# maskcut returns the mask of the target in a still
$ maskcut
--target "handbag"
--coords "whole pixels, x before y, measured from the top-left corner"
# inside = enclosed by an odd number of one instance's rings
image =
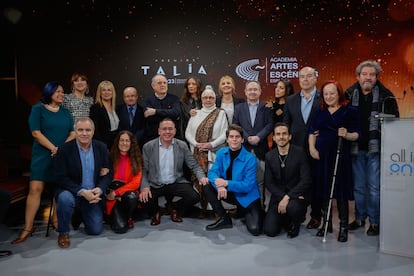
[[[115,178],[107,188],[106,190],[106,194],[109,194],[110,192],[115,190],[125,185],[125,182],[121,180],[116,179]]]

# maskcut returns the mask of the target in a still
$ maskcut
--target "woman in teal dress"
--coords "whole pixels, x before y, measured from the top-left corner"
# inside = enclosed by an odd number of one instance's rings
[[[42,96],[39,103],[33,106],[28,120],[31,133],[34,139],[32,150],[32,156],[30,170],[30,176],[29,191],[26,202],[25,217],[25,224],[23,229],[18,237],[11,242],[14,244],[24,242],[35,230],[34,224],[34,219],[40,205],[41,194],[44,189],[45,183],[54,181],[54,175],[51,169],[52,159],[58,150],[58,147],[64,143],[75,138],[75,133],[73,129],[73,121],[70,113],[67,109],[60,106],[64,98],[64,92],[62,86],[56,82],[50,82],[45,85]],[[57,218],[53,218],[55,228],[57,223]]]

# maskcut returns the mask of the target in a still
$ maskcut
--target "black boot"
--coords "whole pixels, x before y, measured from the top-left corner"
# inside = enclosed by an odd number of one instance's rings
[[[348,238],[348,219],[349,215],[348,202],[347,200],[337,200],[338,216],[339,214],[340,223],[340,227],[338,237],[338,241],[341,242],[347,242]]]
[[[332,221],[332,212],[330,212],[330,215],[327,222],[327,212],[329,204],[329,200],[324,200],[322,206],[322,210],[321,210],[324,222],[322,226],[318,231],[316,235],[316,236],[321,237],[323,237],[325,234],[325,230],[326,224],[328,221],[328,226],[327,231],[328,233],[332,233],[333,232]]]

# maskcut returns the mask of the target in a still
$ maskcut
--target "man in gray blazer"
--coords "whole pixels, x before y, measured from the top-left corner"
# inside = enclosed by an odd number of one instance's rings
[[[181,198],[177,201],[172,203],[172,210],[170,210],[170,215],[173,222],[182,222],[181,215],[185,208],[190,207],[199,201],[199,196],[190,183],[184,176],[183,168],[185,163],[196,176],[200,183],[204,185],[208,183],[208,179],[194,158],[186,143],[178,139],[175,139],[176,129],[174,122],[168,118],[164,118],[159,124],[158,132],[159,137],[152,140],[146,143],[143,148],[143,158],[142,181],[140,189],[140,200],[143,204],[143,207],[147,209],[152,217],[151,221],[151,225],[158,225],[160,222],[160,215],[158,203],[158,197],[163,196],[171,198],[176,196]]]

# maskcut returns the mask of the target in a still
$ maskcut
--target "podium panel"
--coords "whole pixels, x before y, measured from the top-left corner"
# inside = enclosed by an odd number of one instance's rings
[[[382,125],[381,164],[381,185],[380,238],[380,251],[386,253],[410,257],[414,257],[414,175],[413,171],[414,163],[414,119],[389,119],[385,118]]]

